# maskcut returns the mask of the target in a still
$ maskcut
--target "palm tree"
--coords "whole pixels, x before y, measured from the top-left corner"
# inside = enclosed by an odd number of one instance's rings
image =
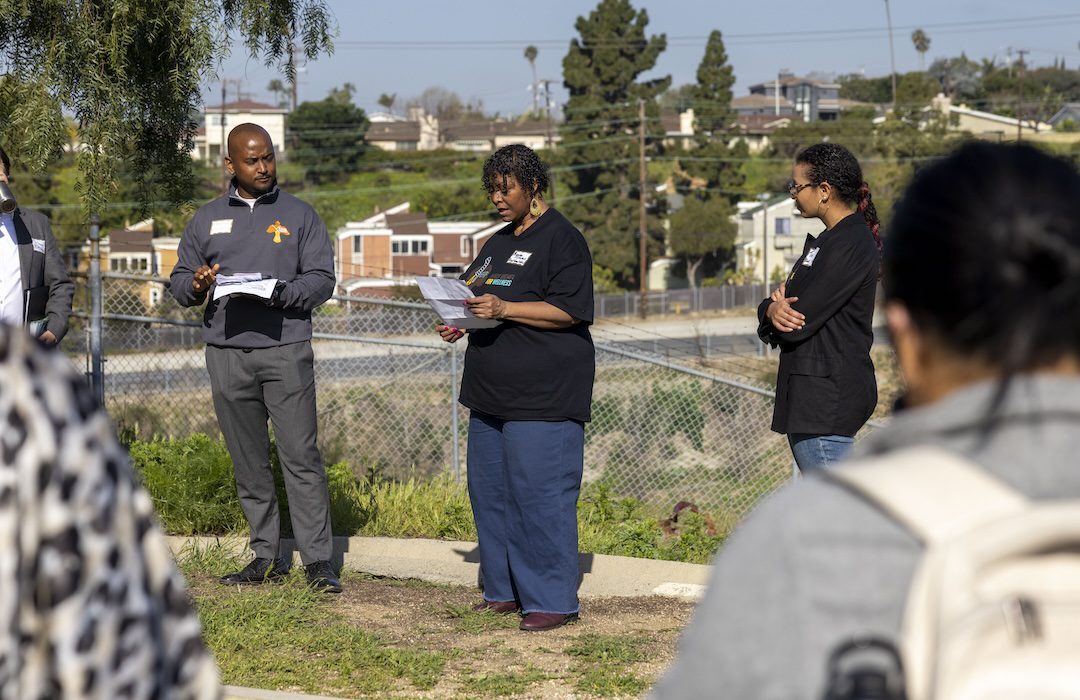
[[[396,93],[391,94],[383,93],[378,99],[377,103],[386,109],[389,113],[393,114],[393,105],[396,99]]]
[[[277,102],[277,106],[282,107],[286,106],[287,100],[288,90],[280,79],[272,79],[267,86],[267,90],[276,96]]]
[[[538,114],[538,84],[535,65],[535,61],[538,54],[537,47],[530,45],[524,49],[524,56],[531,66],[533,75],[532,91],[533,101],[533,114]]]
[[[914,46],[919,53],[920,61],[920,71],[924,71],[924,57],[930,46],[931,40],[921,28],[915,30],[911,36]]]

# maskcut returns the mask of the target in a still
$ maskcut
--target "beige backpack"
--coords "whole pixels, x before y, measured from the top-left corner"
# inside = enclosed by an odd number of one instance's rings
[[[904,525],[925,544],[908,594],[899,643],[907,700],[1059,700],[1080,698],[1080,500],[1032,502],[973,463],[941,448],[920,447],[831,470],[828,476],[856,490]]]

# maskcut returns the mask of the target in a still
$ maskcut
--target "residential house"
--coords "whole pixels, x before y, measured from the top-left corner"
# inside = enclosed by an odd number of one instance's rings
[[[797,114],[792,101],[782,96],[779,91],[772,90],[772,94],[757,93],[736,97],[731,100],[731,107],[739,118],[755,116],[771,116],[774,120],[783,117],[793,117]]]
[[[679,145],[684,149],[692,147],[696,131],[694,110],[691,108],[682,111],[666,110],[662,111],[660,115],[661,124],[665,133],[663,141],[664,145],[669,147]]]
[[[1080,102],[1070,102],[1064,104],[1059,111],[1052,116],[1048,121],[1051,126],[1057,129],[1061,129],[1070,128],[1067,123],[1071,121],[1071,128],[1074,130],[1080,129]]]
[[[520,121],[488,120],[441,123],[436,116],[426,114],[422,108],[411,108],[407,118],[383,113],[372,116],[370,125],[365,135],[365,140],[368,144],[384,150],[397,151],[425,151],[445,148],[457,151],[476,152],[490,152],[509,144],[521,143],[533,149],[543,149],[559,141],[557,125],[545,120],[524,120]]]
[[[221,162],[223,155],[222,145],[231,129],[242,123],[253,123],[265,128],[274,143],[277,157],[284,159],[286,155],[285,125],[288,109],[245,99],[223,104],[208,104],[204,106],[202,123],[197,131],[192,157],[197,160],[205,160],[211,162]]]
[[[442,142],[444,147],[458,151],[490,152],[509,144],[523,144],[534,150],[546,149],[548,144],[558,142],[557,127],[545,120],[525,120],[523,121],[472,121],[446,124],[442,131]]]
[[[405,151],[434,150],[440,147],[440,135],[438,121],[434,115],[427,115],[422,108],[411,108],[409,118],[387,113],[379,113],[371,115],[368,128],[365,134],[365,142],[386,151]]]
[[[798,77],[789,72],[782,71],[778,74],[777,79],[750,86],[750,94],[773,100],[775,116],[777,97],[789,103],[792,110],[801,116],[804,121],[833,120],[838,119],[841,111],[856,104],[849,100],[842,100],[839,96],[840,84],[821,76]],[[751,109],[750,105],[746,104],[743,109]]]
[[[457,277],[472,261],[487,238],[506,225],[502,221],[480,221],[458,222],[430,221],[423,212],[411,212],[409,201],[360,221],[347,223],[336,231],[336,271],[340,292],[347,294],[368,290],[384,289],[397,284],[412,284],[415,276]]]
[[[978,110],[971,109],[964,105],[955,105],[949,97],[939,93],[931,102],[929,106],[923,108],[924,122],[929,120],[933,113],[945,116],[949,131],[966,132],[977,138],[1002,142],[1017,140],[1018,132],[1025,138],[1048,134],[1053,131],[1053,127],[1047,123],[1034,120],[1021,120]],[[875,124],[884,121],[884,117],[877,117]]]
[[[154,219],[148,219],[121,229],[108,231],[102,236],[99,246],[99,264],[103,272],[127,276],[147,277],[146,282],[134,284],[131,288],[147,310],[160,303],[166,294],[165,285],[150,278],[169,277],[176,263],[180,237],[154,237]],[[75,269],[85,273],[89,268],[90,243],[84,243],[79,251]],[[129,309],[127,313],[134,313],[138,309]]]
[[[741,269],[753,270],[753,276],[760,281],[763,277],[764,265],[768,266],[770,281],[778,270],[780,275],[786,274],[801,254],[807,234],[818,235],[823,229],[821,222],[814,218],[803,218],[796,209],[794,200],[787,193],[774,196],[766,202],[739,202],[734,219],[739,228],[735,244],[737,265]]]
[[[800,114],[792,114],[778,117],[771,114],[739,114],[735,123],[739,135],[732,139],[732,144],[738,140],[745,141],[751,153],[759,153],[770,145],[773,134],[779,129],[784,129],[793,122],[802,121]]]

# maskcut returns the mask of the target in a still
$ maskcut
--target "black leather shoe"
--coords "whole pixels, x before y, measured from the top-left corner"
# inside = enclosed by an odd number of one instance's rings
[[[242,571],[225,575],[220,578],[220,583],[228,585],[257,585],[266,582],[278,581],[286,577],[289,573],[289,562],[282,558],[275,559],[256,557]]]
[[[318,591],[330,593],[342,593],[342,588],[339,580],[329,561],[317,561],[305,566],[306,573],[309,586]]]

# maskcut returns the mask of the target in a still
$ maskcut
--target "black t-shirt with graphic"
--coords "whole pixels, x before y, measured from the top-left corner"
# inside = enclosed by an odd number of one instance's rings
[[[477,296],[490,293],[508,302],[547,302],[582,322],[566,329],[543,330],[512,321],[503,321],[498,327],[470,332],[459,401],[470,409],[506,420],[589,420],[595,367],[595,353],[588,327],[593,321],[592,259],[583,235],[559,212],[549,208],[535,223],[516,237],[511,223],[490,238],[462,277]]]

